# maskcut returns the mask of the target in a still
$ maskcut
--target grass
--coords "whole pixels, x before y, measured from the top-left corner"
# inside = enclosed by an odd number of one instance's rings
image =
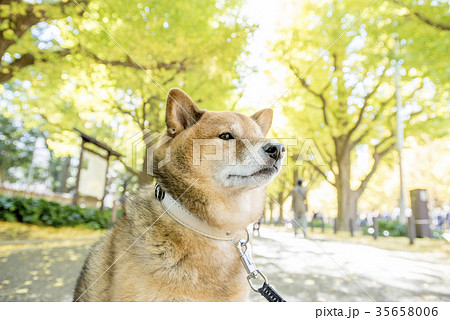
[[[103,230],[94,230],[81,227],[62,227],[58,228],[49,226],[40,226],[16,222],[10,222],[0,221],[0,241],[34,240],[59,240],[76,239],[97,238],[106,232]]]
[[[357,244],[366,245],[382,249],[389,250],[405,251],[423,253],[431,253],[441,258],[450,259],[450,243],[442,239],[419,238],[415,239],[413,245],[409,245],[409,239],[405,237],[379,237],[376,241],[372,236],[364,235],[358,232],[354,234],[354,238],[350,236],[349,232],[339,232],[335,235],[332,229],[326,229],[323,234],[320,228],[315,228],[313,232],[309,227],[308,232],[315,240],[322,241],[338,241]],[[283,229],[292,232],[294,230],[283,227],[275,227]]]
[[[44,249],[60,247],[68,247],[84,245],[90,246],[100,238],[107,230],[96,230],[79,227],[65,227],[57,228],[49,226],[40,226],[16,222],[10,222],[0,221],[0,242],[4,242],[0,247],[0,257],[6,257],[16,250],[33,249]]]

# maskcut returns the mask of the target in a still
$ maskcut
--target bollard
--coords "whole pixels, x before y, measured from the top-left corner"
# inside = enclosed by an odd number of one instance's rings
[[[334,234],[337,234],[338,226],[337,218],[335,218],[334,221]]]
[[[409,218],[408,216],[408,224],[407,228],[409,241],[410,245],[413,245],[414,243],[414,239],[416,238],[416,234],[415,221],[414,216],[410,216]]]
[[[355,236],[354,235],[354,231],[353,220],[351,219],[349,219],[349,226],[351,237]]]
[[[378,222],[377,218],[373,218],[373,223],[374,233],[373,233],[375,241],[378,237],[379,233],[379,229]]]
[[[411,207],[415,224],[414,229],[414,238],[423,238],[425,237],[432,238],[432,233],[430,227],[430,221],[427,202],[428,200],[427,191],[423,189],[416,189],[410,191],[411,203]]]

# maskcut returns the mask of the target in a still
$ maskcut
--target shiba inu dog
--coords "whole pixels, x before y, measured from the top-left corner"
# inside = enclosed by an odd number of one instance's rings
[[[246,301],[249,289],[245,271],[233,240],[242,235],[248,225],[257,221],[263,214],[264,188],[280,171],[285,151],[284,146],[265,138],[271,126],[273,114],[272,109],[264,109],[249,117],[233,112],[217,112],[200,110],[189,96],[180,89],[170,89],[166,107],[166,130],[163,141],[153,154],[153,168],[158,187],[151,185],[144,187],[127,199],[124,208],[125,213],[111,230],[92,250],[85,263],[77,283],[74,295],[74,301]]]

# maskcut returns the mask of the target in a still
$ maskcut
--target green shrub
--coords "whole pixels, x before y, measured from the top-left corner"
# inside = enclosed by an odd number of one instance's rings
[[[379,232],[379,236],[384,237],[384,236],[401,237],[406,237],[407,235],[407,228],[405,224],[401,224],[398,220],[382,219],[377,219],[378,223]],[[368,229],[374,227],[372,226],[368,226],[364,227],[363,232],[365,235],[369,235]],[[387,233],[389,234],[385,235],[385,231],[389,232]]]
[[[322,226],[322,221],[318,219],[315,219],[314,222],[314,228],[319,228],[319,230]],[[333,228],[333,225],[329,224],[330,223],[325,223],[325,228]],[[311,228],[312,226],[312,221],[309,221],[308,223],[308,227]]]
[[[68,226],[77,226],[82,225],[89,228],[96,229],[102,229],[110,227],[110,220],[111,210],[100,210],[88,208],[83,208],[76,206],[66,206],[58,203],[47,201],[43,199],[37,199],[18,197],[9,197],[0,195],[0,220],[13,222],[15,221],[39,225],[44,225],[57,227]]]

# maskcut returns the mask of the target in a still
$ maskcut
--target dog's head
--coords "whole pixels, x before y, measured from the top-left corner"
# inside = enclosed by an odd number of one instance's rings
[[[264,109],[249,117],[238,113],[225,111],[221,112],[200,110],[191,98],[180,89],[175,88],[170,90],[167,101],[166,112],[167,139],[160,145],[154,154],[153,165],[157,179],[164,185],[175,183],[191,183],[198,178],[198,182],[207,187],[212,191],[241,190],[248,190],[266,185],[277,175],[281,168],[285,150],[284,146],[265,138],[271,126],[273,114],[272,109]]]

